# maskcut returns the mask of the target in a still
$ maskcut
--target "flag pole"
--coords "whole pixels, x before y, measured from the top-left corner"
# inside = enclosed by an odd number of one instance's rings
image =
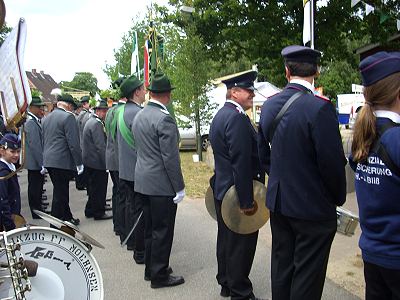
[[[310,12],[311,24],[311,28],[310,39],[311,37],[310,46],[313,50],[314,48],[314,0],[311,0],[310,3]]]

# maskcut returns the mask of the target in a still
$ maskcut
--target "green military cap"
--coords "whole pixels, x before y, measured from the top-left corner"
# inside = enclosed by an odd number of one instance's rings
[[[100,99],[96,104],[95,109],[106,109],[110,108],[108,106],[107,100],[103,99]]]
[[[30,104],[32,106],[37,106],[41,107],[42,106],[46,106],[46,105],[42,100],[41,98],[37,96],[34,96],[33,95],[32,100]]]
[[[74,107],[75,110],[77,107],[76,103],[73,97],[69,94],[63,94],[61,95],[56,99],[59,101],[61,101],[72,104]]]
[[[89,102],[90,98],[89,96],[82,96],[80,100],[81,103]]]
[[[124,97],[128,97],[133,91],[142,85],[143,85],[143,81],[139,80],[135,75],[131,75],[131,76],[124,80],[121,85],[120,88],[121,92]]]
[[[158,74],[155,74],[151,81],[151,83],[149,87],[147,89],[152,92],[156,93],[160,93],[169,92],[175,88],[173,87],[172,87],[169,79],[166,74],[160,73],[156,73]]]

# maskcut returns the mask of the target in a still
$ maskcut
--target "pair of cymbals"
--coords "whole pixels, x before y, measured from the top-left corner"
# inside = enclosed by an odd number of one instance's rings
[[[250,234],[260,229],[269,219],[269,211],[265,204],[266,200],[266,186],[258,181],[253,180],[253,194],[254,206],[255,208],[253,212],[249,214],[243,213],[240,208],[240,205],[235,186],[231,186],[226,193],[223,199],[221,209],[222,218],[229,229],[240,234]],[[213,192],[210,186],[206,191],[205,201],[207,210],[213,219],[217,220],[216,215]]]
[[[61,230],[67,233],[86,244],[88,244],[104,249],[105,247],[100,243],[96,240],[81,230],[75,225],[67,221],[63,221],[51,215],[50,215],[38,210],[33,210],[33,212],[52,225],[57,227]]]

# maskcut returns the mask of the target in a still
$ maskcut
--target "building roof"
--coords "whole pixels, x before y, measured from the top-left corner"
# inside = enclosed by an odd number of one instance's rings
[[[60,88],[59,84],[55,82],[53,78],[49,74],[45,74],[43,71],[37,72],[36,73],[36,69],[32,69],[32,71],[26,71],[30,87],[36,89],[41,92],[42,100],[46,103],[51,103],[55,101],[55,96],[51,95],[51,91],[56,88]]]
[[[374,43],[363,46],[354,50],[355,53],[360,55],[360,60],[362,60],[368,56],[372,55],[380,51],[398,51],[400,43],[400,33],[397,33],[390,37],[384,45],[380,43]]]

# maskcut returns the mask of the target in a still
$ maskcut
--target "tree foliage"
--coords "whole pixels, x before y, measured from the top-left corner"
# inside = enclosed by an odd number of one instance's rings
[[[77,72],[74,77],[72,81],[68,82],[69,81],[62,81],[60,85],[64,88],[68,87],[85,91],[89,91],[92,96],[93,97],[98,91],[99,93],[99,89],[97,86],[98,81],[97,80],[92,73],[88,72]]]

